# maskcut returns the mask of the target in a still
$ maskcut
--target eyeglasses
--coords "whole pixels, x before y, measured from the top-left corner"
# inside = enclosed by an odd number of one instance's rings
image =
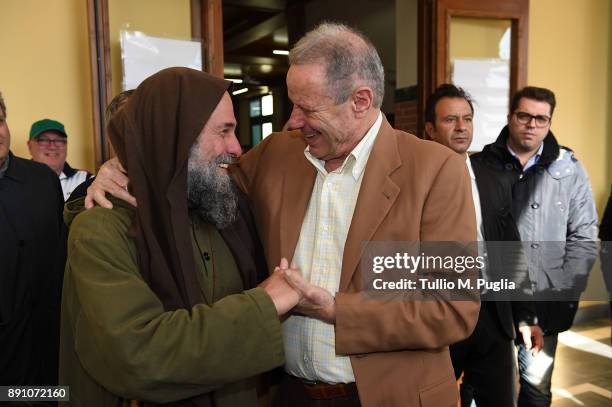
[[[542,115],[537,115],[535,116],[525,112],[514,112],[518,122],[525,125],[531,123],[532,119],[535,119],[535,125],[540,128],[545,127],[550,123],[551,119],[550,117]]]
[[[52,144],[59,148],[64,148],[67,144],[67,139],[63,138],[54,139],[42,138],[37,138],[36,140],[37,144],[43,147],[48,147]]]

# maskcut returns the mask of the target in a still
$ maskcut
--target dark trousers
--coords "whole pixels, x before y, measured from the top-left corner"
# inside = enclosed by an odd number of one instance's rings
[[[463,341],[450,346],[450,352],[456,378],[460,378],[463,372],[463,378],[460,390],[462,407],[469,407],[473,398],[479,407],[493,406],[498,407],[516,407],[516,393],[515,389],[516,365],[513,341],[505,335],[495,313],[495,302],[483,302],[476,327],[472,335]]]
[[[277,392],[272,403],[273,407],[360,407],[361,405],[357,394],[348,396],[322,400],[313,400],[305,391],[302,382],[298,379],[287,374],[284,374]]]

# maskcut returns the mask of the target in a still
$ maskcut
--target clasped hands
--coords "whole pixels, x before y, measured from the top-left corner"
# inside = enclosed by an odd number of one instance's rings
[[[290,313],[303,315],[318,319],[325,322],[333,324],[336,318],[335,301],[334,297],[330,292],[325,289],[307,282],[302,276],[298,267],[294,264],[289,265],[287,259],[283,258],[278,267],[276,267],[270,277],[260,284],[260,287],[264,288],[273,301],[280,316]]]
[[[287,259],[283,258],[279,265],[267,279],[260,284],[271,298],[277,310],[279,316],[283,317],[290,313],[304,315],[334,324],[335,320],[335,299],[329,291],[308,282],[303,278],[299,269],[295,264],[289,265]],[[106,198],[106,192],[137,207],[136,199],[128,191],[127,186],[129,181],[125,170],[117,159],[113,158],[105,163],[100,169],[95,181],[89,188],[84,207],[88,209],[94,206],[94,202],[105,208],[113,208],[112,202]]]

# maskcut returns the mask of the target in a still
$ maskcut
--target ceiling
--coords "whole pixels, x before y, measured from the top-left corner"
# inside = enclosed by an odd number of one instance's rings
[[[234,89],[249,88],[248,93],[241,94],[240,99],[251,97],[258,93],[267,93],[270,87],[284,87],[288,64],[287,55],[274,55],[273,50],[288,51],[291,45],[304,34],[322,21],[336,21],[346,23],[362,31],[370,38],[380,54],[386,73],[386,96],[383,106],[388,112],[392,110],[393,94],[395,89],[396,41],[395,16],[396,0],[222,0],[223,18],[225,77],[243,80],[242,84],[237,84]]]
[[[273,50],[289,51],[288,27],[288,16],[292,14],[286,11],[303,4],[307,1],[283,0],[223,0],[223,21],[224,43],[225,77],[229,78],[242,79],[244,85],[282,85],[288,68],[287,56],[274,54]]]

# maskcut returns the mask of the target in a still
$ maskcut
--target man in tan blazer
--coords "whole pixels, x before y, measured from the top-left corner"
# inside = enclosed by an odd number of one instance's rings
[[[281,406],[350,406],[435,407],[456,405],[458,394],[447,346],[465,338],[473,331],[479,308],[479,301],[398,301],[368,300],[362,292],[360,267],[362,244],[369,241],[476,241],[475,217],[468,174],[463,159],[444,147],[393,129],[380,112],[384,89],[384,71],[378,54],[367,38],[344,25],[323,23],[299,41],[291,52],[287,83],[289,96],[294,106],[288,127],[299,131],[272,134],[242,158],[233,172],[237,182],[248,195],[269,264],[277,264],[282,257],[292,260],[295,266],[290,269],[282,262],[288,281],[303,292],[304,298],[283,325],[285,373],[274,404]],[[90,195],[103,195],[101,183],[99,192],[90,191]]]
[[[376,50],[365,37],[342,25],[324,23],[302,38],[291,51],[287,82],[289,97],[294,105],[288,127],[301,131],[273,134],[244,156],[237,169],[236,178],[249,197],[268,261],[275,264],[282,257],[294,260],[309,281],[295,281],[313,301],[296,309],[304,316],[293,316],[283,323],[287,376],[281,385],[278,406],[315,406],[315,399],[344,398],[347,406],[451,406],[459,399],[447,346],[471,334],[478,314],[478,303],[474,301],[424,301],[420,302],[367,300],[360,290],[359,268],[362,243],[369,241],[470,241],[476,240],[475,219],[469,177],[463,160],[446,148],[392,128],[381,113],[384,79],[383,68]],[[327,274],[337,274],[336,286],[317,274],[325,274],[332,264]],[[351,400],[351,387],[355,381],[359,396]],[[336,264],[328,259],[340,250]],[[310,282],[327,284],[326,290]]]

